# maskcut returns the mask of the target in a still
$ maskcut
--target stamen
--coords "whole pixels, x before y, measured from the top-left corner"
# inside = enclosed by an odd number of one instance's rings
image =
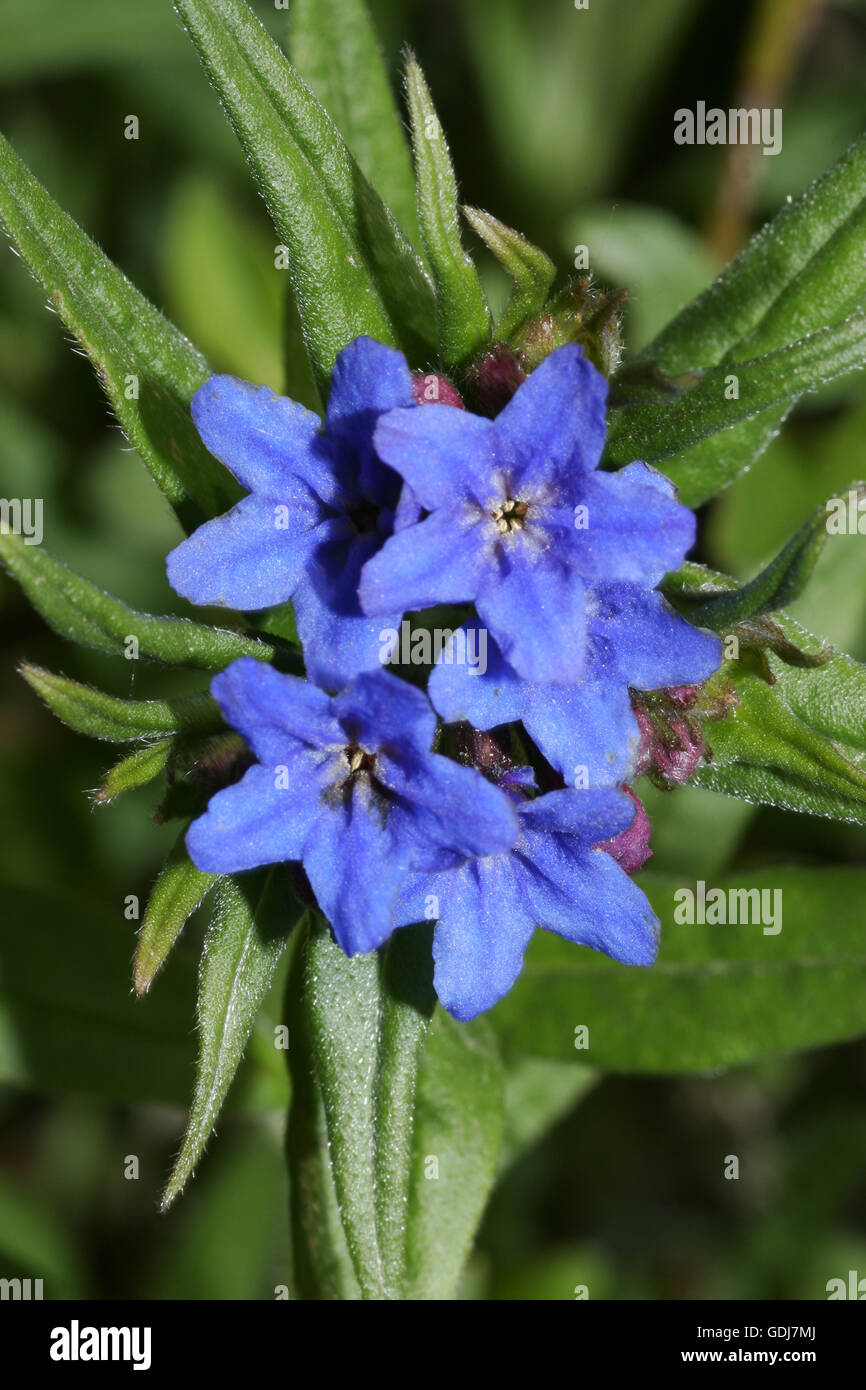
[[[347,746],[346,753],[349,764],[350,772],[353,776],[364,773],[373,775],[376,767],[376,756],[363,749],[356,744]]]
[[[529,504],[520,500],[508,498],[493,514],[493,518],[499,532],[504,535],[514,530],[521,530],[524,526],[524,520],[529,508]]]

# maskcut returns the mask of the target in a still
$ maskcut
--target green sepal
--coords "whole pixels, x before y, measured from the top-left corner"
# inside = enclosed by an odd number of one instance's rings
[[[512,282],[512,292],[494,329],[496,337],[507,339],[534,313],[543,306],[556,275],[555,265],[546,254],[516,231],[481,209],[464,205],[463,212],[472,227],[507,272]]]

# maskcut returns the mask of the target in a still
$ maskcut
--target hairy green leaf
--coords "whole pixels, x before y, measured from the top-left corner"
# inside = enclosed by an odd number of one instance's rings
[[[693,778],[697,784],[749,801],[866,825],[866,768],[794,713],[785,700],[783,690],[768,684],[763,674],[752,674],[745,662],[733,663],[729,674],[736,688],[738,703],[725,719],[713,723],[707,730],[713,759],[700,765]],[[812,679],[817,673],[805,672]]]
[[[214,699],[209,694],[193,695],[164,700],[130,700],[116,697],[27,663],[22,663],[20,670],[25,680],[59,719],[68,726],[91,737],[112,742],[125,742],[183,730],[214,731],[223,726],[222,715]]]
[[[782,405],[784,414],[800,395],[866,363],[866,316],[859,314],[819,330],[809,336],[764,356],[709,369],[700,377],[699,384],[664,402],[626,406],[613,411],[605,456],[606,463],[616,466],[638,459],[654,464],[665,463],[665,471],[678,486],[684,503],[693,506],[706,499],[689,463],[676,456],[710,436],[720,434],[722,452],[727,431],[739,423],[763,420],[769,406]]]
[[[0,219],[13,243],[44,288],[59,316],[81,343],[97,371],[119,422],[188,531],[207,517],[226,510],[240,493],[233,478],[204,448],[188,410],[192,396],[210,373],[206,362],[190,343],[145,299],[30,174],[5,140],[0,137]]]
[[[416,60],[410,56],[406,69],[406,91],[411,123],[416,178],[418,213],[422,236],[436,291],[439,351],[445,367],[459,366],[483,346],[490,334],[489,312],[474,263],[464,249],[460,237],[456,181],[445,137],[422,71]]]
[[[315,1069],[323,1103],[333,1187],[355,1279],[362,1298],[380,1300],[404,1297],[406,1216],[409,1201],[415,1086],[419,1057],[433,1003],[429,930],[417,927],[397,934],[382,952],[347,958],[322,926],[312,932],[306,945],[303,983],[310,1053],[296,1048],[291,1054],[292,1069]],[[330,1251],[327,1258],[332,1267],[337,1256]]]
[[[198,1014],[200,1041],[195,1090],[185,1136],[162,1199],[163,1210],[168,1208],[186,1184],[202,1154],[236,1072],[297,912],[282,873],[274,868],[237,879],[226,878],[220,881],[212,922],[207,933],[199,973]]]
[[[31,603],[55,632],[82,645],[117,655],[126,655],[134,638],[139,658],[211,671],[220,670],[242,655],[273,663],[278,650],[270,643],[184,619],[139,613],[77,574],[43,549],[29,546],[19,535],[0,533],[0,562],[21,586]],[[279,651],[279,664],[292,665],[294,657],[284,649]]]
[[[432,292],[422,266],[394,220],[354,162],[332,121],[243,0],[176,0],[176,7],[217,90],[263,194],[278,233],[287,250],[305,340],[320,391],[325,397],[332,366],[339,351],[358,335],[367,334],[382,342],[402,345],[411,357],[421,354],[432,340]]]
[[[419,234],[410,151],[371,17],[363,0],[295,0],[291,8],[291,55],[295,64],[337,126],[362,171],[413,243],[418,244]]]
[[[419,1074],[411,1194],[407,1228],[408,1299],[428,1301],[454,1299],[459,1279],[496,1176],[504,1128],[503,1070],[494,1033],[484,1017],[469,1024],[456,1022],[442,1008],[436,1008]]]
[[[739,374],[739,364],[784,350],[789,344],[817,334],[863,306],[866,295],[866,265],[862,253],[866,216],[866,137],[860,138],[840,161],[764,227],[707,290],[677,316],[641,355],[644,360],[655,360],[663,371],[673,376],[686,370],[717,366],[723,374]],[[796,397],[796,391],[721,434],[705,436],[689,444],[683,435],[683,454],[665,468],[690,506],[706,500],[752,463],[778,431]]]
[[[700,765],[693,779],[699,784],[754,803],[773,805],[859,824],[866,823],[866,738],[863,731],[866,714],[866,667],[845,654],[830,652],[822,641],[782,613],[773,618],[780,641],[765,645],[759,632],[756,645],[763,648],[763,662],[753,661],[748,630],[740,638],[740,659],[725,664],[722,677],[733,684],[738,702],[724,719],[707,723],[706,731],[713,759]],[[690,563],[666,579],[666,591],[675,603],[692,613],[690,599],[709,601],[737,593],[737,585],[729,577]]]
[[[103,783],[94,796],[94,803],[100,805],[107,804],[123,792],[135,789],[148,784],[160,776],[165,769],[174,747],[174,739],[166,738],[152,744],[148,744],[123,758],[107,772]]]
[[[198,870],[189,857],[181,834],[151,891],[139,933],[133,975],[133,982],[136,993],[141,996],[147,992],[190,916],[197,910],[218,880],[218,876]]]
[[[734,590],[717,595],[689,609],[688,616],[691,623],[718,631],[747,617],[779,610],[799,596],[811,576],[828,536],[828,502],[816,508],[813,514],[786,544],[772,561],[751,581]],[[849,490],[857,500],[866,493],[866,484],[854,483]],[[831,500],[849,501],[847,495]]]
[[[773,351],[850,312],[866,292],[866,264],[862,255],[866,216],[866,135],[853,144],[842,159],[762,228],[718,278],[665,328],[642,354],[657,361],[665,372],[672,374],[720,363],[742,345],[741,357]]]
[[[703,886],[708,922],[700,923],[700,884],[642,873],[639,879],[663,925],[659,960],[650,968],[628,967],[546,932],[538,932],[529,949],[522,976],[489,1017],[505,1045],[531,1054],[561,1058],[616,1071],[689,1072],[734,1065],[857,1036],[866,1029],[866,942],[861,909],[866,877],[862,869],[775,868]],[[694,922],[685,920],[691,903],[684,890],[692,894]]]

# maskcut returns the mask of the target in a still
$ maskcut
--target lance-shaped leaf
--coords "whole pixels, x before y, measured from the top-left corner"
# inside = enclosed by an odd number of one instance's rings
[[[306,944],[303,986],[310,1054],[295,1049],[291,1056],[292,1070],[315,1068],[323,1104],[332,1177],[345,1242],[362,1298],[381,1300],[404,1297],[406,1271],[406,1219],[409,1199],[415,1088],[420,1051],[434,1002],[429,929],[413,927],[394,936],[383,952],[347,958],[322,925],[312,932]]]
[[[841,652],[834,652],[830,658],[815,669],[789,664],[770,656],[769,662],[776,679],[776,688],[794,715],[809,728],[839,746],[855,761],[863,762],[861,755],[866,752],[866,665]],[[818,657],[826,650],[822,641],[788,616],[781,616],[777,620],[785,635],[799,650]]]
[[[364,0],[293,0],[290,18],[292,59],[340,131],[362,171],[413,243],[418,244],[419,236],[410,150],[372,21]]]
[[[458,367],[482,347],[490,333],[489,312],[477,272],[461,241],[459,225],[457,185],[445,137],[421,68],[411,55],[406,66],[406,93],[411,122],[416,180],[418,213],[422,236],[436,291],[439,352],[445,367]]]
[[[195,1091],[185,1136],[161,1202],[165,1211],[186,1184],[202,1154],[245,1049],[289,931],[297,917],[297,907],[291,899],[284,874],[276,868],[234,879],[227,878],[220,881],[213,918],[205,940],[199,975],[198,1016],[200,1040]]]
[[[202,903],[217,881],[218,876],[198,870],[190,859],[181,834],[151,891],[139,934],[133,973],[134,988],[138,996],[146,993],[179,936],[186,922]]]
[[[529,316],[541,308],[545,301],[556,274],[555,266],[547,255],[517,232],[488,213],[474,207],[464,206],[464,215],[509,275],[513,286],[511,294],[496,325],[495,332],[499,338],[508,339],[524,322]]]
[[[315,1045],[306,998],[307,936],[313,919],[311,914],[298,932],[304,935],[293,955],[286,991],[285,1019],[289,1030],[288,1060],[291,1078],[291,1100],[286,1139],[287,1156],[289,1166],[293,1267],[296,1297],[303,1300],[354,1301],[362,1298],[343,1226],[330,1155],[328,1121],[315,1067]]]
[[[840,162],[762,229],[718,279],[667,327],[641,355],[669,374],[716,365],[738,375],[738,364],[762,354],[773,353],[862,307],[866,298],[866,262],[861,252],[866,228],[866,136],[855,143]],[[705,501],[756,459],[778,431],[795,397],[764,408],[753,418],[743,420],[726,433],[697,439],[666,469],[690,506]]]
[[[188,531],[207,517],[226,510],[240,493],[233,479],[205,449],[192,422],[189,407],[193,393],[211,373],[205,360],[172,324],[151,305],[62,209],[54,201],[0,136],[0,219],[12,242],[48,294],[60,318],[80,342],[95,367],[120,424]]]
[[[411,1196],[406,1240],[408,1272],[407,1298],[413,1300],[445,1300],[455,1298],[457,1285],[496,1177],[504,1129],[504,1075],[495,1034],[484,1017],[469,1024],[455,1022],[441,1007],[436,1009],[424,1054],[418,1084]]]
[[[826,327],[782,349],[751,360],[715,367],[704,373],[698,384],[664,403],[632,405],[613,412],[604,461],[616,467],[637,459],[656,464],[665,462],[665,472],[676,483],[686,504],[693,506],[704,499],[702,480],[695,475],[689,461],[676,456],[708,437],[719,434],[721,450],[728,431],[742,421],[753,425],[757,416],[763,422],[768,407],[781,404],[784,414],[800,395],[866,363],[866,315],[859,314]]]
[[[771,351],[843,315],[861,301],[866,287],[866,270],[862,250],[866,226],[866,139],[865,135],[852,145],[843,158],[760,230],[715,281],[656,337],[640,356],[656,360],[665,372],[673,374],[718,363],[752,335],[759,351]]]
[[[529,948],[521,978],[489,1016],[504,1045],[535,1055],[557,1057],[616,1071],[657,1073],[703,1071],[856,1037],[866,1031],[866,937],[861,909],[866,877],[862,869],[772,867],[712,884],[642,873],[638,879],[661,922],[660,957],[651,968],[628,967],[546,932],[537,932]],[[576,1038],[588,1045],[575,1051]]]
[[[333,122],[243,0],[176,0],[176,7],[217,90],[260,187],[282,243],[288,249],[292,278],[304,335],[316,379],[324,396],[336,354],[354,337],[365,333],[383,342],[401,345],[414,357],[433,339],[433,294],[420,262],[399,228],[350,155]]]
[[[218,672],[239,656],[250,655],[259,660],[291,666],[297,659],[288,651],[232,631],[174,617],[161,617],[140,613],[77,574],[45,550],[27,544],[19,535],[0,533],[0,562],[21,586],[33,606],[56,633],[80,644],[116,655],[128,655],[132,638],[139,658],[177,665]]]
[[[502,1074],[496,1048],[484,1024],[458,1025],[438,1008],[428,1028],[434,1001],[429,927],[420,926],[397,933],[382,953],[347,959],[323,929],[314,930],[289,991],[293,1101],[289,1132],[296,1270],[303,1298],[429,1299],[454,1297],[457,1281],[495,1175],[503,1124]]]
[[[103,783],[94,796],[94,803],[98,805],[107,804],[123,792],[144,786],[156,779],[164,771],[173,750],[174,741],[171,737],[146,745],[120,760],[107,774]]]
[[[811,576],[828,536],[828,515],[834,502],[855,506],[866,492],[866,484],[854,483],[848,492],[821,505],[786,544],[772,561],[750,582],[734,590],[717,595],[688,609],[689,620],[696,625],[719,631],[752,616],[777,611],[793,601],[802,591]]]
[[[185,696],[164,700],[131,700],[119,698],[27,663],[22,663],[20,670],[24,679],[61,721],[77,731],[109,742],[124,742],[184,730],[213,731],[223,726],[222,715],[214,699],[206,694]]]

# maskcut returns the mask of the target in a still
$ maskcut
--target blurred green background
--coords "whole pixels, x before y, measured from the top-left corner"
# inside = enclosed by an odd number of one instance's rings
[[[129,997],[135,923],[123,917],[128,894],[142,899],[177,831],[151,822],[157,794],[148,788],[94,811],[88,796],[112,761],[111,751],[61,728],[22,683],[14,667],[23,657],[123,695],[166,692],[167,676],[62,644],[4,578],[0,583],[2,792],[3,971],[0,1008],[0,1276],[44,1277],[46,1297],[260,1298],[291,1282],[281,1144],[287,1085],[271,1033],[280,1008],[276,988],[198,1178],[168,1217],[157,1215],[157,1197],[182,1131],[195,1051],[193,988],[200,929],[193,923],[147,1001]],[[491,210],[539,243],[566,272],[580,243],[602,283],[628,287],[627,346],[635,350],[706,282],[756,225],[835,160],[866,123],[866,3],[784,0],[718,5],[711,0],[595,0],[582,12],[569,0],[373,0],[372,10],[396,83],[402,43],[413,45],[428,73],[467,200]],[[582,1283],[594,1298],[823,1298],[827,1278],[866,1268],[866,1046],[857,1042],[708,1077],[600,1080],[576,1097],[573,1067],[515,1063],[510,1090],[512,1144],[464,1285],[466,1298],[570,1299]],[[167,1],[0,0],[0,127],[52,194],[207,355],[213,366],[282,388],[283,343],[297,344],[272,256],[276,240],[218,104]],[[113,422],[88,362],[74,352],[24,267],[7,254],[0,260],[0,491],[45,500],[45,546],[99,584],[148,611],[180,611],[164,577],[164,553],[180,538],[175,520]],[[850,378],[804,403],[758,465],[705,510],[701,559],[746,578],[826,496],[866,473],[866,383]],[[657,867],[694,880],[763,864],[864,862],[861,831],[686,790],[664,795],[647,788]],[[829,545],[795,616],[862,660],[866,657],[866,565],[858,536]],[[673,111],[697,102],[784,107],[784,144],[780,156],[673,145]],[[291,13],[263,1],[253,8],[289,48]],[[527,1120],[527,1096],[555,1123],[541,1140]],[[505,293],[495,266],[480,258],[492,299]],[[740,1155],[740,1181],[722,1178],[725,1155]],[[123,138],[127,115],[139,116],[139,140]],[[290,391],[309,400],[309,382],[298,372]],[[198,684],[173,675],[176,690]]]

